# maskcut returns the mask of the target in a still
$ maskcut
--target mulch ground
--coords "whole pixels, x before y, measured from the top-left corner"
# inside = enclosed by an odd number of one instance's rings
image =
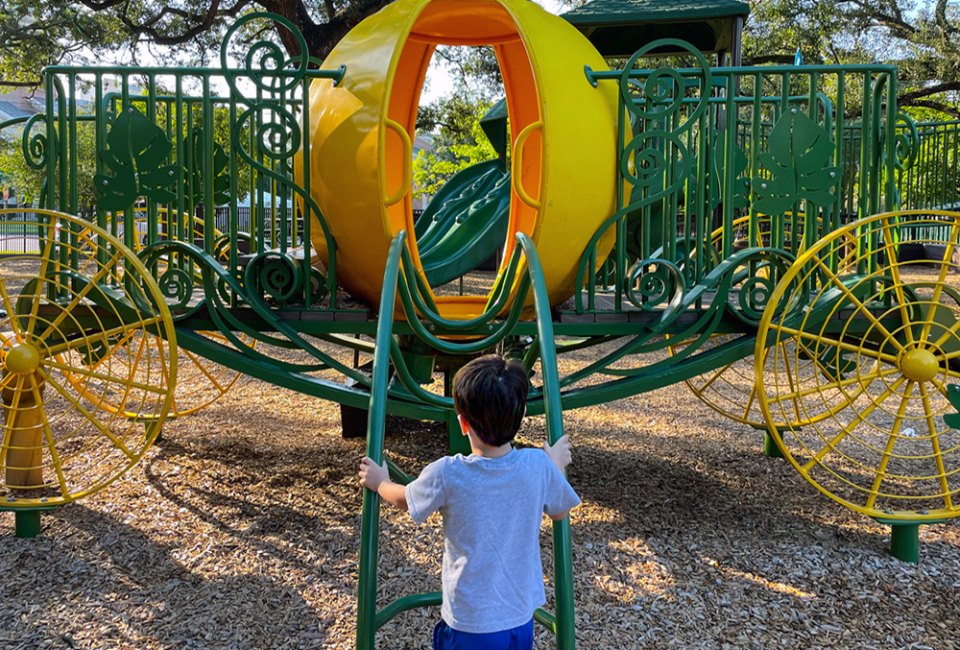
[[[607,405],[566,413],[565,424],[576,448],[569,479],[585,501],[572,515],[578,648],[960,648],[960,528],[955,522],[921,527],[921,563],[905,564],[888,555],[889,529],[841,508],[816,492],[783,461],[764,457],[760,432],[729,421],[698,402],[683,384]],[[12,513],[0,516],[0,648],[182,649],[187,648],[353,648],[361,493],[355,474],[364,442],[340,437],[339,406],[244,378],[218,402],[196,414],[171,421],[142,464],[100,494],[45,515],[41,538],[15,539]],[[400,595],[439,588],[441,537],[438,517],[418,528],[404,514],[384,510],[380,583],[381,603]],[[386,447],[411,472],[445,452],[445,432],[437,427],[394,420]],[[428,648],[436,608],[404,613],[382,628],[379,647],[387,649]],[[522,443],[542,444],[543,418],[528,418],[521,432]],[[545,568],[550,576],[550,534],[543,525]],[[551,648],[551,637],[541,629],[536,647]]]

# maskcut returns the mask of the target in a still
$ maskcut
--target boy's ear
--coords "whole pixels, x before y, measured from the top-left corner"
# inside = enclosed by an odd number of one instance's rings
[[[461,429],[462,435],[466,436],[470,430],[470,425],[468,421],[464,417],[462,414],[457,414],[457,419]]]

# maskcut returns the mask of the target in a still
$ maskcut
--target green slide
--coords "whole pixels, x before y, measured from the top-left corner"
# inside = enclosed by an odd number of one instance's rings
[[[503,245],[508,225],[511,187],[510,174],[506,170],[503,158],[506,142],[506,104],[501,101],[482,118],[481,125],[494,147],[501,155],[500,159],[481,162],[459,171],[447,181],[417,220],[415,229],[422,267],[431,286],[438,286],[451,281],[478,267],[493,255]]]

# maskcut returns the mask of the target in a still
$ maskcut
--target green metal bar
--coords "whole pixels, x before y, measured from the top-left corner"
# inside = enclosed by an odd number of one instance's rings
[[[395,236],[388,253],[381,294],[380,311],[376,339],[379,343],[375,349],[368,414],[367,455],[377,464],[382,462],[387,397],[388,371],[390,363],[390,345],[384,343],[392,339],[392,326],[400,263],[406,233],[402,231]],[[380,496],[365,488],[363,496],[361,527],[356,646],[358,650],[374,650],[377,625],[376,598],[377,594],[377,568]]]
[[[69,91],[68,100],[68,146],[66,152],[68,160],[68,185],[69,191],[66,211],[70,214],[79,214],[78,162],[80,157],[78,149],[78,135],[77,131],[78,123],[77,117],[76,74],[68,74],[67,78]]]
[[[728,75],[724,88],[724,94],[727,99],[724,105],[723,151],[724,161],[724,178],[719,181],[722,199],[722,215],[724,234],[724,245],[725,257],[733,251],[729,246],[732,242],[734,214],[734,176],[736,147],[735,142],[736,114],[737,110],[730,100],[734,93],[734,75]]]
[[[213,246],[216,228],[215,221],[214,183],[213,140],[214,125],[213,116],[213,107],[208,98],[210,94],[210,77],[203,77],[203,94],[205,98],[202,105],[202,146],[203,186],[202,191],[204,210],[204,250],[209,253],[213,253]]]
[[[305,291],[305,305],[309,309],[312,297],[310,289],[312,285],[310,279],[312,273],[311,258],[312,243],[311,232],[312,226],[310,216],[306,211],[307,206],[306,202],[300,202],[306,212],[301,214],[303,221],[303,242],[304,258],[307,268],[307,281]],[[303,80],[301,92],[303,97],[301,113],[301,134],[310,134],[310,102],[306,100],[309,96],[310,85],[307,79]],[[311,155],[303,155],[302,159],[302,189],[307,196],[311,196]],[[293,219],[297,220],[297,201],[294,201],[293,210]]]
[[[540,345],[541,370],[543,377],[543,405],[546,417],[547,438],[552,446],[563,434],[562,408],[550,302],[544,282],[545,277],[533,241],[523,233],[517,233],[516,237],[526,256],[528,273],[531,278],[537,319],[537,328]],[[572,569],[572,547],[569,517],[553,522],[554,577],[556,609],[556,649],[561,650],[573,650],[575,645],[574,593]]]
[[[885,134],[885,142],[888,143],[886,159],[884,161],[886,183],[884,209],[888,211],[897,209],[895,164],[896,160],[896,129],[898,113],[897,100],[897,76],[895,71],[888,75],[886,105]],[[945,172],[948,166],[944,165]]]
[[[844,64],[842,65],[804,65],[803,70],[823,74],[837,73],[842,71],[865,74],[883,72],[894,72],[897,66],[880,64]],[[595,71],[586,66],[584,71],[587,78],[591,83],[603,80],[621,80],[623,76],[623,71],[615,69],[599,71]],[[797,69],[794,65],[773,65],[771,66],[763,66],[763,71],[771,76],[796,73]],[[711,68],[710,73],[715,76],[744,74],[744,68],[724,66]],[[636,68],[628,72],[631,78],[647,76],[652,70]],[[675,71],[682,76],[700,73],[698,68],[676,68]]]
[[[146,238],[147,243],[152,243],[158,238],[158,227],[157,216],[158,214],[157,203],[154,199],[148,197],[146,204],[146,223],[147,225]],[[146,115],[149,121],[153,124],[157,124],[156,87],[156,79],[155,75],[148,75],[147,80],[147,84],[148,90],[146,106]],[[169,154],[166,162],[170,164]]]
[[[402,612],[421,607],[438,606],[442,603],[442,592],[426,592],[405,596],[395,600],[380,610],[376,616],[376,629],[378,629],[387,622]]]

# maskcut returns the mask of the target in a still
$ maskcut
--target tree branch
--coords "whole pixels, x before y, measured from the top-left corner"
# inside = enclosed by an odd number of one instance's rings
[[[955,91],[960,90],[960,81],[954,81],[941,83],[923,88],[915,91],[904,93],[899,96],[898,101],[902,103],[937,94],[942,92]]]
[[[768,64],[789,65],[794,63],[795,54],[772,54],[768,55],[745,57],[743,61],[743,65],[747,66]]]
[[[936,110],[952,116],[956,119],[960,119],[960,111],[957,107],[929,100],[916,100],[908,102],[901,102],[900,106],[912,106],[928,108]]]
[[[942,30],[946,36],[950,36],[956,34],[958,30],[955,26],[948,21],[946,14],[947,0],[938,0],[937,3],[934,14],[936,23]]]
[[[887,27],[897,36],[908,39],[917,33],[917,28],[903,20],[898,7],[895,16],[882,12],[875,3],[862,0],[839,0],[838,4],[851,4],[858,8],[862,17],[875,23],[879,26],[883,26]]]
[[[42,85],[42,79],[38,76],[35,81],[8,81],[0,78],[0,86],[9,87],[36,87]]]

